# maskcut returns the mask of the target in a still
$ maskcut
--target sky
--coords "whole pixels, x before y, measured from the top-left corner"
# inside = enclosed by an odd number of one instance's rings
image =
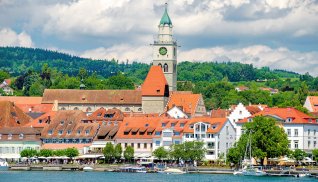
[[[178,61],[216,61],[220,62],[227,61],[233,61],[250,64],[259,67],[267,66],[273,69],[281,69],[304,73],[308,72],[313,75],[318,77],[318,0],[44,0],[0,0],[0,46],[16,46],[40,48],[55,50],[83,57],[95,59],[110,59],[114,58],[120,61],[138,61],[148,63],[152,62],[152,49],[151,45],[158,32],[158,25],[164,10],[164,4],[168,2],[168,12],[173,24],[174,37],[180,46],[178,50]]]

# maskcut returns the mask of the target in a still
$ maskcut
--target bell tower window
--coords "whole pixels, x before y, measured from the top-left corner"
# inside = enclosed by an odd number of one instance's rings
[[[163,67],[164,71],[164,72],[168,72],[168,66],[166,62],[164,65],[164,69]]]

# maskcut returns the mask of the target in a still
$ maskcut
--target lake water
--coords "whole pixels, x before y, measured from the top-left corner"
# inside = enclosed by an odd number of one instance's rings
[[[141,174],[143,173],[123,173],[101,172],[82,172],[76,171],[72,172],[64,171],[53,172],[35,171],[0,171],[0,182],[66,182],[103,182],[107,181],[134,182],[246,182],[263,181],[261,182],[269,181],[273,182],[294,181],[318,181],[313,178],[306,178],[282,177],[261,177],[239,176],[230,175],[212,174],[194,174],[172,175],[153,173]]]

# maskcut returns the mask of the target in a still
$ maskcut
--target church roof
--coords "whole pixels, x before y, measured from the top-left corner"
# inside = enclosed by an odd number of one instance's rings
[[[149,71],[147,76],[143,84],[141,89],[142,91],[142,96],[165,96],[169,95],[169,89],[168,84],[160,66],[152,66]]]
[[[160,25],[172,25],[172,22],[168,14],[167,9],[167,2],[165,5],[165,10],[163,15],[160,21]]]
[[[47,104],[47,103],[51,104],[54,103],[54,100],[58,100],[59,103],[71,103],[90,104],[94,103],[103,104],[114,104],[118,105],[125,104],[141,104],[141,92],[138,90],[89,90],[67,89],[45,89],[42,102],[43,103]]]

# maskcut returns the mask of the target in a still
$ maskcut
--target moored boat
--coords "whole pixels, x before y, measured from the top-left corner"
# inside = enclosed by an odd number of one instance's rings
[[[83,169],[84,172],[89,172],[93,171],[93,168],[89,166],[85,166]]]

